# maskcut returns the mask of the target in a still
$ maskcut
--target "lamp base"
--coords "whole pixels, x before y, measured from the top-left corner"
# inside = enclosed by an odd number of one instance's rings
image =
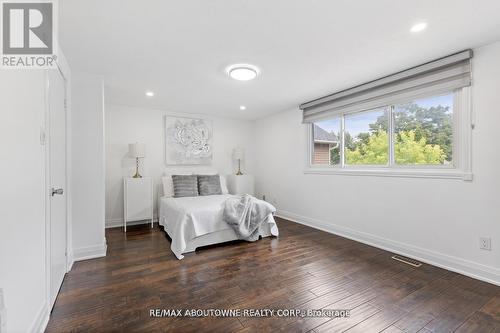
[[[142,178],[142,177],[139,173],[139,160],[140,159],[136,158],[136,171],[135,175],[131,178]]]
[[[243,175],[243,173],[241,171],[241,161],[242,160],[238,159],[238,170],[236,174],[237,175]]]

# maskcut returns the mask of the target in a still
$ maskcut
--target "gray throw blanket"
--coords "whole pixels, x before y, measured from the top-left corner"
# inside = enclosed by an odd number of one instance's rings
[[[233,197],[226,200],[224,204],[223,220],[231,226],[239,238],[240,239],[252,242],[259,239],[259,228],[264,221],[266,221],[267,217],[275,211],[274,207],[265,201],[259,200],[245,193],[244,195]]]

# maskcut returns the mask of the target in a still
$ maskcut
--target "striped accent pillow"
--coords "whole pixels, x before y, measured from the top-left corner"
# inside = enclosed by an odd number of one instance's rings
[[[221,186],[220,181],[220,176],[218,175],[198,175],[198,183],[199,195],[203,196],[210,195],[218,195],[222,194]]]
[[[198,196],[198,190],[197,175],[172,175],[172,179],[174,190],[174,197],[191,197]]]

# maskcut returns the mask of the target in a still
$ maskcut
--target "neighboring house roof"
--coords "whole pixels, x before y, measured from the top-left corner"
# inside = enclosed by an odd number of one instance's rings
[[[314,130],[313,128],[314,136],[314,142],[329,143],[338,143],[338,139],[336,135],[333,133],[328,132],[315,124],[314,125]]]

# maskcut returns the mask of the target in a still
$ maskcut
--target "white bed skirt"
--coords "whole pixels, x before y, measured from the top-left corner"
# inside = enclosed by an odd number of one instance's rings
[[[195,238],[188,242],[186,248],[183,253],[194,252],[197,248],[209,245],[218,244],[230,241],[238,240],[236,233],[231,229],[226,229],[226,230],[215,232],[201,236]],[[271,229],[271,224],[276,228],[276,224],[267,223],[263,223],[259,229],[259,235],[262,237],[268,237],[273,236]],[[270,216],[273,220],[274,222],[274,217]]]
[[[172,240],[172,244],[171,249],[175,256],[180,260],[184,258],[183,254],[194,252],[197,248],[210,245],[223,243],[239,239],[233,229],[226,229],[199,236],[185,241],[185,249],[175,248],[173,239],[167,228],[165,223],[161,223],[165,219],[160,217],[159,222],[163,226],[165,231]],[[259,229],[259,236],[263,237],[278,236],[279,232],[273,215],[269,215],[266,221],[261,226]]]

